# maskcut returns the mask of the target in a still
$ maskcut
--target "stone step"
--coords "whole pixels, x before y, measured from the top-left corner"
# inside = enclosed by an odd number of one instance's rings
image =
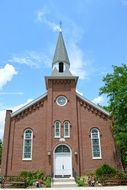
[[[77,187],[77,185],[74,179],[75,178],[54,178],[52,183],[52,187],[56,187],[54,188],[61,187]]]
[[[53,178],[53,182],[58,182],[71,181],[75,181],[75,178],[74,177],[71,177],[67,178]]]

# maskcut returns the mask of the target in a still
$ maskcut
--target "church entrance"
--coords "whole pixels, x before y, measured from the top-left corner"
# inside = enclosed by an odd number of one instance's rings
[[[71,149],[66,145],[60,145],[56,147],[54,153],[54,177],[71,177],[72,175],[72,156]]]

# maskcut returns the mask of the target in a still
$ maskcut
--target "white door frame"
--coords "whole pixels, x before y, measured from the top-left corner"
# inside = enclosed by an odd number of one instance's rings
[[[68,147],[70,151],[71,163],[71,176],[69,177],[72,177],[72,151],[69,145],[65,144],[61,143],[63,144],[60,144],[56,145],[53,151],[53,175],[55,179],[55,152],[56,148],[62,145],[64,145]]]

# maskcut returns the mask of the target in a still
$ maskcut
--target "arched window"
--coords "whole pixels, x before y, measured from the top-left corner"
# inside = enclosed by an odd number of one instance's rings
[[[61,136],[61,123],[58,121],[55,122],[54,133],[54,137],[56,138],[60,138]]]
[[[92,155],[93,159],[100,159],[101,157],[101,150],[100,137],[100,133],[98,129],[97,128],[93,128],[91,131],[91,139],[92,151]]]
[[[59,65],[59,72],[63,72],[64,66],[63,62],[60,62]]]
[[[31,129],[26,129],[24,132],[23,138],[24,136],[23,141],[23,159],[26,160],[32,160],[32,145],[33,137],[33,133]]]
[[[64,152],[69,153],[70,151],[70,149],[65,145],[61,145],[57,147],[55,151],[55,153],[60,153]]]
[[[64,124],[64,136],[65,138],[69,138],[70,136],[70,123],[67,121],[65,121]]]

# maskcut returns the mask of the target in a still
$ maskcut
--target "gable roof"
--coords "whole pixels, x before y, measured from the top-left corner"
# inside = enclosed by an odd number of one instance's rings
[[[76,93],[79,98],[87,103],[95,108],[103,113],[109,117],[110,115],[111,114],[99,106],[95,104],[91,101],[86,98],[85,98],[78,93],[76,91]]]
[[[17,110],[14,112],[12,112],[11,117],[13,117],[20,113],[31,106],[38,102],[47,96],[47,91],[46,93],[42,95],[34,100],[30,102],[21,108]]]

